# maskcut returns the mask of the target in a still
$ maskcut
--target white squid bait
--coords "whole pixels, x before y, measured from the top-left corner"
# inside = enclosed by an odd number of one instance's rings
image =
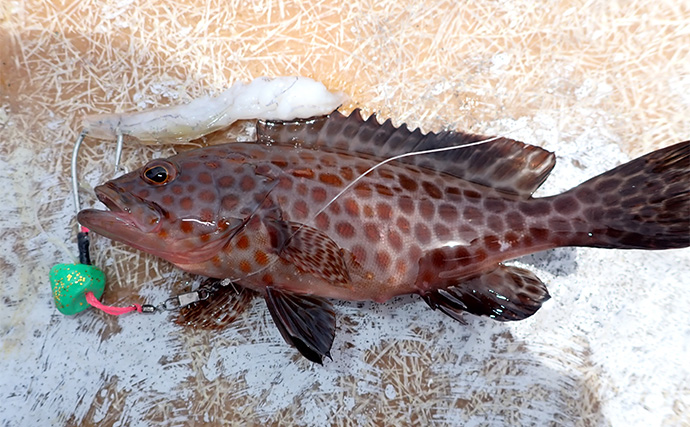
[[[193,100],[186,104],[138,112],[90,115],[82,119],[83,131],[90,137],[98,139],[119,140],[124,136],[134,138],[144,143],[172,143],[192,140],[228,126],[238,120],[252,119],[273,120],[287,120],[324,115],[330,113],[340,106],[347,98],[342,92],[332,93],[321,83],[310,78],[293,76],[289,77],[259,77],[247,84],[240,82],[236,83],[216,97],[204,96]]]

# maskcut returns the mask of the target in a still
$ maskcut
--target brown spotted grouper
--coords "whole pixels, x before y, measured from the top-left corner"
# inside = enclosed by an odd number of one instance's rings
[[[213,278],[226,278],[262,294],[283,337],[309,359],[320,363],[329,353],[335,331],[335,318],[329,298],[382,301],[401,294],[418,294],[431,306],[460,321],[464,311],[502,321],[523,319],[535,313],[549,296],[545,285],[530,271],[501,264],[505,260],[556,247],[575,246],[634,249],[660,249],[690,247],[690,140],[659,150],[600,175],[563,194],[544,198],[530,197],[553,169],[556,156],[540,148],[503,138],[448,151],[403,157],[381,164],[382,160],[412,152],[467,145],[488,138],[456,132],[427,133],[394,127],[389,120],[380,125],[373,116],[364,121],[358,110],[346,117],[337,111],[326,117],[290,122],[258,122],[256,143],[231,143],[188,151],[166,159],[153,160],[140,169],[96,188],[97,196],[111,211],[85,210],[79,213],[78,222],[98,233],[166,259],[186,271]]]

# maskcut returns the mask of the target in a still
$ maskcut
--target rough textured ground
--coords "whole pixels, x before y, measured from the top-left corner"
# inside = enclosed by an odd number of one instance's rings
[[[0,371],[0,425],[164,425],[203,424],[398,425],[404,423],[451,425],[561,424],[570,425],[690,425],[690,322],[686,314],[690,299],[690,249],[664,252],[561,249],[518,260],[548,283],[553,298],[532,319],[508,325],[471,317],[466,325],[455,323],[410,296],[384,304],[337,304],[339,327],[331,362],[314,367],[283,343],[262,302],[257,300],[229,329],[221,332],[200,332],[176,326],[166,315],[110,317],[92,310],[67,319],[53,308],[47,274],[53,263],[74,261],[74,216],[68,176],[69,157],[83,114],[134,110],[179,103],[261,75],[308,75],[350,95],[354,106],[428,130],[455,129],[510,136],[557,152],[559,164],[541,194],[559,192],[637,155],[690,137],[690,3],[686,1],[406,1],[285,3],[162,1],[4,1],[0,2]],[[158,302],[189,286],[190,278],[158,260],[103,239],[93,238],[94,261],[108,274],[107,303]],[[86,204],[94,203],[87,190],[113,175],[114,144],[88,140],[80,164]],[[145,147],[127,145],[123,164],[131,169],[151,158],[189,147]]]

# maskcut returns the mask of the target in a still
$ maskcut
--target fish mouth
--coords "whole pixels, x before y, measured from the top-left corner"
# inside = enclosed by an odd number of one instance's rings
[[[104,184],[106,185],[99,186],[95,188],[95,192],[98,199],[100,201],[109,209],[113,212],[124,212],[125,208],[118,203],[118,200],[121,200],[118,195],[119,193],[116,188],[112,185]]]
[[[86,209],[79,212],[77,218],[79,223],[92,230],[109,238],[130,244],[143,234],[156,233],[161,226],[161,218],[165,215],[157,204],[144,200],[121,189],[110,182],[95,188],[96,197],[110,210]]]

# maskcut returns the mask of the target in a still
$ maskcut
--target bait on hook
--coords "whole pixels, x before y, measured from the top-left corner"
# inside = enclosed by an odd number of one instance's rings
[[[172,143],[189,141],[226,127],[238,120],[252,119],[275,120],[288,120],[322,115],[333,111],[345,101],[346,97],[342,92],[330,93],[322,83],[305,77],[260,77],[247,84],[237,82],[216,97],[205,96],[193,100],[187,104],[131,113],[103,114],[86,116],[83,121],[83,128],[75,143],[71,159],[71,181],[75,213],[81,211],[77,167],[80,147],[86,137],[107,140],[116,139],[115,174],[121,172],[120,164],[125,136],[143,143]],[[89,229],[77,223],[77,237],[79,264],[57,264],[50,269],[50,280],[55,304],[60,312],[67,315],[77,314],[91,306],[98,308],[109,314],[117,315],[135,311],[147,313],[175,310],[206,299],[220,286],[228,286],[229,280],[214,280],[194,291],[175,296],[156,306],[135,304],[124,308],[105,306],[98,299],[102,296],[105,286],[105,273],[91,264],[89,249]]]

